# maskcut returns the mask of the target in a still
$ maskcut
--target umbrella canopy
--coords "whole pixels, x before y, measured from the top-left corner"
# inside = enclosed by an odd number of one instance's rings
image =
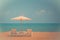
[[[32,19],[27,17],[21,16],[17,17],[11,19],[13,20],[20,20],[21,21],[26,20],[30,20]]]

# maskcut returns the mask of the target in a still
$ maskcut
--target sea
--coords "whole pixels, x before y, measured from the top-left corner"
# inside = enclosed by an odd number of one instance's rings
[[[5,32],[13,30],[11,29],[16,29],[18,31],[22,31],[20,30],[26,31],[28,29],[32,29],[33,32],[60,32],[60,23],[21,23],[23,24],[19,23],[0,23],[0,32]]]

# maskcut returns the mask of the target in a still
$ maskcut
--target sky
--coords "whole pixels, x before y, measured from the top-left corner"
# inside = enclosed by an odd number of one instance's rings
[[[13,20],[10,19],[12,18],[20,16],[25,16],[30,18],[33,19],[29,21],[25,21],[23,22],[32,23],[60,23],[60,0],[0,0],[0,23],[19,23],[19,21]]]

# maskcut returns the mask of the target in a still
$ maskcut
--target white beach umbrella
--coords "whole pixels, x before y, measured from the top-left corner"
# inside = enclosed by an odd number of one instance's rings
[[[21,16],[13,18],[10,19],[15,20],[20,20],[21,21],[26,20],[30,20],[32,19],[27,17]]]
[[[18,16],[20,17],[10,18],[13,20],[17,20],[21,21],[21,25],[22,25],[22,21],[26,21],[25,20],[27,21],[32,19],[24,16]]]

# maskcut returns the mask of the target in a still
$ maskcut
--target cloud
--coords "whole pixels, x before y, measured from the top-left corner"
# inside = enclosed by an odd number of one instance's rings
[[[45,13],[47,11],[45,10],[40,10],[40,13]]]
[[[35,14],[40,15],[44,14],[48,11],[44,10],[39,10],[35,12],[37,13]]]

